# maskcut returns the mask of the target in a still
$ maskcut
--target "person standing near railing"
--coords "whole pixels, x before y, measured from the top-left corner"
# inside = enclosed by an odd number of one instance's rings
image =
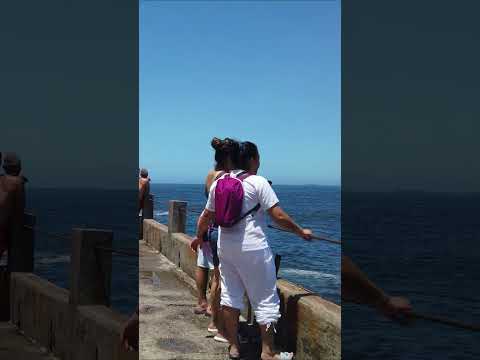
[[[280,303],[276,286],[276,271],[273,256],[267,240],[265,213],[268,213],[277,224],[297,234],[305,240],[310,240],[312,232],[297,225],[281,208],[277,196],[265,178],[255,175],[260,165],[260,158],[257,147],[253,143],[247,142],[241,144],[239,153],[231,159],[236,168],[213,183],[206,206],[198,221],[197,235],[193,242],[192,246],[200,245],[211,221],[215,220],[220,228],[218,251],[220,260],[221,288],[221,302],[227,335],[230,344],[228,356],[232,359],[240,359],[240,349],[238,335],[238,321],[240,311],[243,307],[243,296],[246,290],[261,331],[262,345],[261,360],[290,360],[294,355],[290,353],[276,353],[273,348],[273,335],[275,324],[280,317]]]
[[[139,215],[140,217],[144,209],[145,201],[148,197],[150,193],[150,179],[148,175],[148,170],[144,168],[143,167],[140,171],[139,178],[139,200],[138,207]]]
[[[197,314],[211,314],[212,320],[207,329],[210,333],[215,333],[214,340],[225,343],[228,342],[224,334],[224,328],[222,318],[222,312],[220,306],[220,293],[221,289],[220,280],[219,260],[217,250],[217,243],[218,237],[215,236],[216,225],[211,223],[207,232],[204,236],[204,246],[191,248],[197,253],[197,261],[196,280],[198,299],[198,304],[194,311]],[[231,152],[238,152],[239,144],[235,140],[227,138],[223,140],[215,137],[211,140],[211,145],[215,151],[215,168],[208,173],[205,182],[205,195],[208,199],[210,189],[214,181],[231,169],[232,165],[230,158]],[[213,270],[212,281],[210,291],[209,307],[207,304],[206,293],[208,279],[208,269]]]
[[[17,154],[10,152],[6,153],[4,157],[3,164],[3,168],[5,172],[5,174],[12,176],[20,177],[24,184],[28,182],[27,178],[21,174],[22,170],[21,160],[20,159]]]
[[[19,158],[13,153],[5,153],[3,156],[3,168],[6,172],[0,176],[0,261],[6,250],[10,251],[12,244],[12,239],[17,237],[16,235],[22,231],[25,206],[24,178],[19,175],[21,170],[21,164]],[[1,152],[0,154],[0,162],[2,159]]]

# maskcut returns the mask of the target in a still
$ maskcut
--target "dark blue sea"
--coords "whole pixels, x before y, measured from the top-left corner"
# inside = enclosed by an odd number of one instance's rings
[[[113,248],[138,250],[137,195],[136,191],[67,189],[29,189],[27,195],[27,208],[37,216],[35,251],[35,273],[65,288],[69,287],[71,235],[72,228],[79,227],[113,230],[114,234]],[[305,287],[336,303],[340,302],[340,247],[322,242],[306,242],[293,235],[269,229],[269,241],[274,252],[282,256],[280,276]],[[274,186],[282,206],[301,225],[312,228],[315,232],[340,239],[340,192],[338,187],[303,186]],[[112,286],[112,307],[120,312],[129,313],[138,305],[138,258],[113,254]],[[162,185],[152,184],[151,190],[155,197],[155,219],[164,224],[167,220],[168,201],[174,199],[188,201],[188,216],[187,233],[193,234],[198,213],[205,204],[202,185]]]
[[[340,264],[341,246],[320,241],[307,242],[294,235],[268,228],[268,241],[274,253],[281,255],[281,263],[279,276],[302,286],[336,303],[340,303]],[[296,222],[305,227],[311,228],[315,233],[329,236],[335,239],[340,239],[340,216],[341,198],[340,187],[322,186],[297,186],[273,185],[274,190],[279,198],[282,207]],[[168,218],[168,202],[173,199],[187,201],[187,232],[191,235],[195,234],[196,221],[206,202],[203,185],[152,184],[151,191],[155,198],[155,209],[154,216],[156,220],[162,223],[166,223]]]
[[[64,189],[27,189],[27,210],[36,215],[35,264],[35,273],[64,288],[69,288],[70,268],[71,231],[75,227],[112,230],[114,234],[113,248],[120,249],[127,249],[138,252],[138,217],[136,208],[138,195],[137,191],[106,190]],[[138,304],[138,257],[121,256],[113,254],[111,297],[111,306],[118,311],[126,314],[132,312]]]
[[[480,204],[480,194],[378,193],[342,194],[342,205],[339,187],[273,185],[283,208],[300,224],[333,238],[340,238],[340,211],[342,215],[343,252],[352,257],[374,282],[391,294],[405,296],[410,299],[416,311],[474,324],[480,324]],[[52,190],[30,189],[27,194],[27,207],[37,215],[37,226],[35,272],[68,289],[70,241],[69,235],[73,227],[106,228],[114,231],[114,247],[138,249],[137,232],[136,191],[75,190]],[[394,360],[451,359],[480,359],[479,337],[476,333],[420,320],[411,326],[405,327],[384,319],[373,310],[360,305],[342,304],[342,346],[344,359],[390,359]],[[274,252],[282,256],[280,276],[303,286],[334,302],[340,302],[340,247],[322,242],[308,243],[292,235],[268,229],[269,241]],[[124,313],[130,313],[138,304],[138,259],[114,255],[112,282],[112,307]],[[193,234],[197,217],[205,202],[201,185],[153,185],[152,192],[155,196],[155,218],[164,224],[167,220],[168,201],[174,199],[187,201],[189,210],[187,232]]]
[[[409,192],[393,192],[389,193],[342,193],[342,251],[353,259],[368,275],[378,285],[390,294],[409,298],[416,312],[480,326],[480,222],[478,217],[480,213],[480,194]],[[375,311],[360,305],[342,304],[342,359],[349,360],[371,359],[408,360],[480,359],[480,337],[477,333],[436,323],[419,320],[409,326],[405,326],[386,320]]]

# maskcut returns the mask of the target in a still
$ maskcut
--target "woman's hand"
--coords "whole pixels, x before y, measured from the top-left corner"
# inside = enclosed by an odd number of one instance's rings
[[[401,297],[391,296],[387,296],[385,300],[380,304],[379,309],[385,316],[394,320],[405,320],[412,311],[412,307],[409,300],[407,298]]]
[[[197,237],[195,237],[191,243],[190,246],[192,250],[192,251],[196,252],[198,251],[198,247],[199,245],[201,249],[202,247],[203,241],[201,240]]]
[[[311,240],[312,238],[313,233],[312,232],[310,229],[305,229],[301,228],[298,234],[298,235],[304,239],[305,240]]]

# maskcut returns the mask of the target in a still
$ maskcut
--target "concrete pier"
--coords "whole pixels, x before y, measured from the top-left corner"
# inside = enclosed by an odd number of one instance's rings
[[[104,305],[108,307],[110,304],[110,291],[112,260],[112,253],[108,251],[102,251],[101,248],[111,248],[114,234],[110,231],[89,229],[73,229],[72,244],[71,269],[70,304],[75,305]]]
[[[59,360],[45,349],[38,346],[38,344],[34,343],[21,334],[13,324],[6,322],[0,322],[0,359],[11,360],[15,359],[28,360]]]
[[[185,230],[186,203],[170,201],[168,226],[150,219],[143,222],[143,240],[141,244],[143,251],[151,253],[148,260],[141,257],[140,302],[147,306],[141,316],[140,332],[141,340],[140,359],[154,359],[153,354],[160,351],[166,359],[212,359],[223,358],[219,352],[221,348],[216,345],[205,336],[208,320],[194,315],[192,309],[196,302],[195,297],[188,294],[187,287],[195,294],[195,285],[193,281],[196,267],[196,256],[189,247],[192,238],[178,230]],[[295,352],[297,360],[337,360],[341,358],[341,320],[340,307],[303,288],[284,280],[278,280],[277,285],[281,301],[282,318],[280,322],[276,342],[280,350]],[[156,293],[152,287],[152,272],[156,273],[160,286]],[[259,356],[247,357],[257,360]],[[173,280],[172,273],[179,281]],[[153,306],[149,315],[149,306]],[[165,323],[172,324],[166,328]]]
[[[192,293],[194,289],[194,282],[183,273],[162,254],[140,241],[140,300],[140,360],[172,359],[197,360],[215,360],[225,359],[227,345],[213,341],[213,336],[206,331],[209,321],[207,317],[194,315],[192,310],[196,303],[196,298]]]
[[[187,203],[172,200],[169,205],[169,226],[157,222],[152,219],[144,219],[142,224],[143,238],[140,242],[139,276],[140,332],[140,352],[125,352],[120,347],[120,334],[127,317],[117,313],[108,307],[111,272],[111,253],[105,255],[100,248],[111,247],[113,233],[104,230],[74,229],[72,238],[71,291],[59,287],[31,273],[31,258],[13,265],[18,271],[3,273],[0,277],[0,289],[8,289],[10,302],[9,309],[0,309],[8,314],[10,322],[0,322],[0,359],[123,360],[135,359],[150,360],[164,359],[195,360],[214,360],[227,358],[227,345],[215,342],[206,329],[211,318],[192,314],[196,303],[194,275],[196,268],[196,256],[189,247],[192,238],[185,234]],[[297,360],[340,360],[340,307],[292,283],[279,279],[277,285],[281,301],[282,318],[278,326],[276,341],[278,349],[295,352]],[[256,327],[242,320],[240,330],[242,337],[242,348],[246,360],[259,360],[259,339]],[[33,249],[34,219],[30,218],[28,228],[24,233],[22,246]]]
[[[112,233],[108,231],[85,229],[74,229],[72,239],[71,292],[55,285],[31,272],[33,259],[20,259],[17,263],[18,252],[14,252],[8,267],[18,271],[3,271],[0,280],[0,288],[9,290],[4,296],[9,294],[9,309],[5,309],[6,303],[2,303],[3,308],[0,312],[9,316],[0,323],[0,359],[23,359],[100,360],[121,360],[138,359],[138,352],[125,352],[120,345],[120,336],[127,317],[117,313],[108,307],[111,269],[111,253],[106,254],[97,247],[111,245]],[[15,239],[21,241],[23,248],[33,249],[34,219],[30,219],[22,238]],[[33,250],[25,254],[33,256]]]

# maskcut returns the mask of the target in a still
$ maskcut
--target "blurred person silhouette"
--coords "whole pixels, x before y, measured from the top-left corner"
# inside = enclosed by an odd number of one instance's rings
[[[138,210],[140,215],[142,214],[145,202],[145,201],[148,197],[150,193],[150,179],[148,175],[148,170],[144,168],[143,167],[140,171],[139,176],[139,203]]]
[[[0,261],[4,253],[10,249],[12,245],[12,239],[15,234],[21,231],[23,225],[23,221],[25,205],[25,195],[24,186],[25,182],[24,178],[20,176],[21,167],[19,158],[13,153],[3,153],[0,157],[1,161],[3,156],[3,167],[5,174],[0,175]]]
[[[121,335],[121,344],[123,348],[127,351],[131,349],[138,351],[139,347],[139,309],[137,308],[136,312],[132,315],[124,325]]]

